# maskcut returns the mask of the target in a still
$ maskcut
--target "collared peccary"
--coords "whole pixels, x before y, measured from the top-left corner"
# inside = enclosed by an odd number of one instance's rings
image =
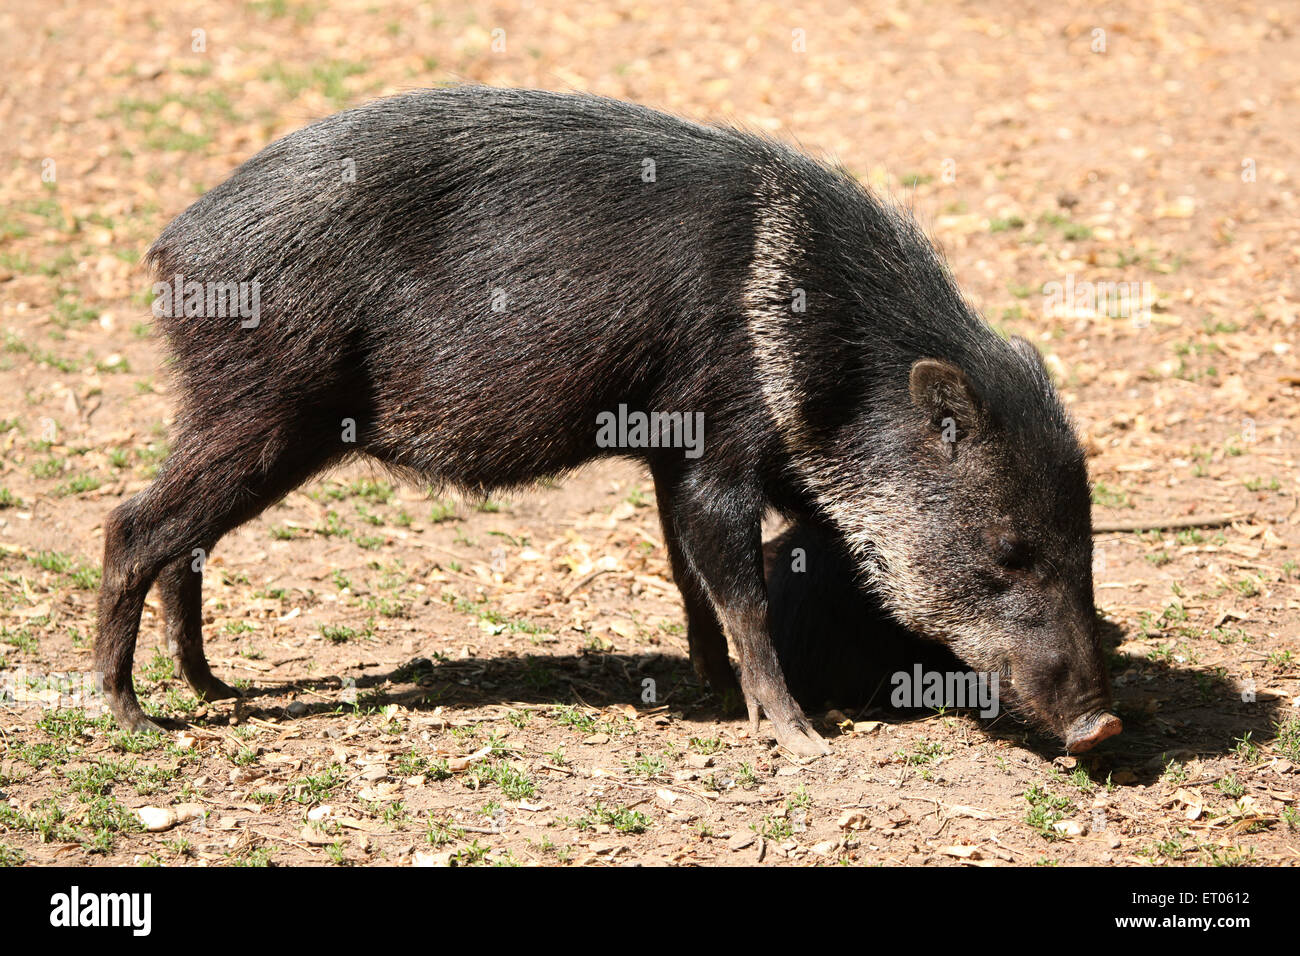
[[[805,519],[765,545],[772,636],[784,676],[796,701],[809,708],[894,704],[896,690],[916,687],[916,672],[943,679],[948,689],[962,695],[955,704],[972,707],[994,704],[985,716],[1010,712],[1065,740],[1069,750],[1080,752],[1123,730],[1120,720],[1107,712],[1110,705],[1108,675],[1099,650],[1007,626],[1005,637],[988,647],[956,642],[978,670],[972,671],[954,656],[942,639],[933,641],[904,627],[888,612],[873,585],[862,579],[860,568],[837,530]],[[1051,668],[1061,647],[1071,656],[1062,676]],[[996,621],[999,610],[986,607],[983,612]],[[1040,653],[1036,641],[1047,645],[1048,654]]]
[[[847,174],[765,139],[591,96],[466,87],[399,95],[335,115],[269,145],[169,224],[147,254],[162,287],[196,291],[154,309],[170,349],[181,406],[171,455],[150,487],[114,511],[107,522],[96,659],[112,711],[126,728],[151,728],[132,690],[131,667],[141,608],[151,582],[159,581],[169,644],[181,674],[206,699],[233,693],[208,670],[200,629],[200,561],[223,535],[326,467],[362,455],[421,481],[484,492],[571,470],[600,455],[632,455],[651,469],[670,558],[687,610],[692,661],[717,691],[742,689],[754,728],[765,711],[781,744],[802,755],[826,750],[785,687],[770,637],[759,527],[766,509],[832,522],[899,618],[962,649],[981,648],[1018,671],[1012,648],[1027,647],[1064,690],[1090,667],[1087,498],[1082,459],[1034,350],[1002,341],[965,304],[941,260],[909,217],[874,198]],[[662,440],[612,448],[598,440],[598,420],[619,408],[700,418],[703,446],[684,450]],[[255,288],[256,315],[227,315],[203,290]],[[727,656],[728,637],[739,656],[739,689]]]

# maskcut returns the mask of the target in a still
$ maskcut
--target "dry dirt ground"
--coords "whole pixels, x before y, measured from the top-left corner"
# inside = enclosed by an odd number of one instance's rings
[[[107,3],[18,1],[0,10],[0,201],[0,661],[12,698],[0,706],[0,863],[127,865],[599,864],[1296,865],[1300,860],[1300,539],[1297,302],[1300,40],[1283,4],[1110,3],[1098,13],[1070,4],[861,4],[326,2]],[[103,518],[148,481],[167,451],[171,402],[139,257],[165,222],[266,142],[324,114],[381,94],[453,80],[598,91],[700,118],[731,119],[796,140],[915,207],[973,301],[999,329],[1029,336],[1045,351],[1087,440],[1098,523],[1212,519],[1196,527],[1097,534],[1097,597],[1115,637],[1111,663],[1125,735],[1076,760],[1006,720],[989,727],[967,713],[830,715],[831,756],[799,763],[725,713],[693,677],[648,478],[628,463],[608,463],[503,502],[444,501],[363,468],[334,474],[295,493],[222,543],[205,577],[206,639],[216,673],[246,689],[246,700],[201,706],[170,673],[155,602],[145,612],[135,676],[149,711],[189,721],[167,736],[127,736],[78,703],[71,676],[90,671]],[[1084,295],[1088,282],[1147,291],[1137,315]],[[140,807],[174,812],[176,826],[146,832]]]

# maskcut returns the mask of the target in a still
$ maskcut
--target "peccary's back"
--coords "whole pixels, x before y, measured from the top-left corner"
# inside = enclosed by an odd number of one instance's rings
[[[269,402],[288,390],[345,412],[364,402],[373,449],[400,464],[436,471],[435,450],[416,448],[411,432],[434,432],[441,451],[490,454],[505,433],[533,436],[513,448],[521,473],[583,456],[562,434],[578,423],[590,434],[596,412],[623,403],[707,410],[706,401],[744,405],[736,390],[751,362],[738,313],[752,251],[757,177],[774,156],[799,161],[778,146],[731,131],[699,126],[631,105],[594,97],[458,87],[396,96],[330,117],[269,145],[170,223],[149,253],[161,281],[258,282],[261,315],[254,329],[232,319],[161,316],[190,407],[240,403],[264,391]],[[706,362],[713,380],[731,384],[712,389],[697,373]]]

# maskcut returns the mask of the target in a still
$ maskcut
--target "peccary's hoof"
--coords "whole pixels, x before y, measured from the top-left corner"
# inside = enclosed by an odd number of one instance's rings
[[[1102,741],[1121,733],[1123,728],[1122,721],[1114,714],[1104,713],[1092,714],[1079,718],[1070,728],[1066,736],[1066,749],[1073,753],[1087,751]]]
[[[242,697],[241,693],[209,673],[205,678],[192,679],[187,676],[187,683],[200,700],[208,702]]]
[[[136,733],[155,733],[164,734],[168,732],[161,726],[142,714],[137,718],[128,722],[119,721],[129,732]]]
[[[760,679],[755,685],[752,692],[745,695],[749,719],[749,729],[751,737],[758,737],[761,714],[765,713],[771,722],[777,743],[792,754],[802,757],[813,757],[830,753],[829,745],[814,729],[800,708],[790,697],[784,686]]]
[[[830,748],[826,741],[809,726],[803,726],[784,731],[781,727],[776,727],[776,737],[779,745],[793,754],[800,757],[813,757],[820,756],[830,753]]]
[[[815,757],[830,753],[830,747],[824,738],[820,736],[800,711],[793,716],[775,717],[769,714],[773,727],[777,743],[786,750],[799,757]]]
[[[147,717],[140,707],[137,699],[133,695],[128,699],[123,696],[108,694],[108,701],[109,708],[119,726],[124,730],[131,733],[166,733],[166,730]]]

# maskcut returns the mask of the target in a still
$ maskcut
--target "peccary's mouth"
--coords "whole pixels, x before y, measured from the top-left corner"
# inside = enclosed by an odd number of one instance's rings
[[[1065,733],[1066,749],[1075,753],[1087,751],[1103,740],[1121,733],[1123,728],[1122,721],[1116,716],[1104,711],[1095,711],[1077,718]]]

